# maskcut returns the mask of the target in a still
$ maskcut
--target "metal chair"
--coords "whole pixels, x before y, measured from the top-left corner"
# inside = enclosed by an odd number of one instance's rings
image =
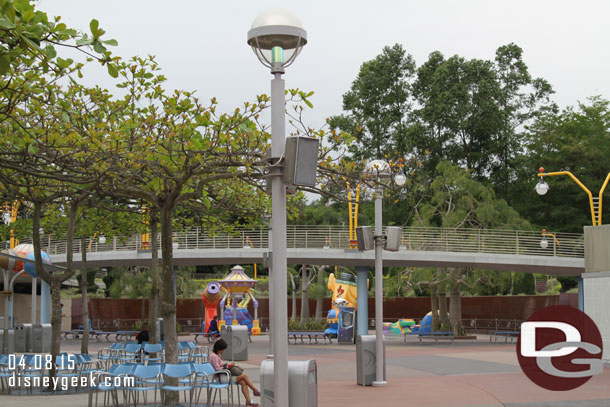
[[[163,370],[163,383],[161,387],[161,393],[162,405],[165,405],[165,391],[174,391],[179,392],[184,391],[186,400],[186,393],[188,390],[190,396],[189,405],[192,405],[193,385],[193,378],[194,374],[190,363],[186,364],[166,364]],[[178,379],[179,383],[176,385],[169,385],[167,379]]]
[[[157,391],[160,387],[160,378],[162,369],[162,365],[152,365],[148,366],[144,365],[137,365],[132,375],[135,379],[135,385],[127,387],[128,396],[127,405],[133,394],[133,399],[134,407],[139,403],[139,394],[143,392],[145,405],[147,402],[147,392],[154,391],[154,402],[156,405],[157,395]]]

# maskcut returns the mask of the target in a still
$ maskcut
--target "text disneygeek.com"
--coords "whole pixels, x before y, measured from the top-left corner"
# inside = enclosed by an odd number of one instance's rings
[[[135,386],[135,377],[96,377],[91,372],[88,376],[72,377],[68,377],[64,376],[51,378],[47,376],[21,376],[17,373],[13,373],[8,379],[8,386],[14,388],[51,388],[55,391],[60,390],[65,391],[76,388],[86,388],[89,386],[96,387],[100,385],[107,387],[113,386],[118,387],[120,386],[131,387]]]

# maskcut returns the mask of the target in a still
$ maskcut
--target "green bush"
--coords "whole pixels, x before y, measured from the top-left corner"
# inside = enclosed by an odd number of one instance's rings
[[[299,320],[293,319],[288,320],[288,331],[321,331],[325,330],[328,326],[326,320],[319,321],[314,319],[309,319],[302,322]]]

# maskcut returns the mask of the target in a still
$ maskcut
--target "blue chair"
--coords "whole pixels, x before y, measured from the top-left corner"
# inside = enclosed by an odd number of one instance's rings
[[[124,344],[119,342],[113,343],[110,347],[101,349],[98,351],[97,358],[105,363],[107,368],[110,363],[117,361],[120,355],[124,348]]]
[[[165,405],[165,391],[174,391],[179,392],[184,391],[186,400],[186,393],[188,390],[190,398],[189,405],[192,405],[193,385],[193,377],[194,373],[190,364],[166,364],[163,371],[163,383],[161,387],[162,401],[162,405]],[[167,384],[169,379],[178,379],[178,385],[173,385]]]
[[[92,407],[93,395],[95,391],[95,406],[97,407],[98,403],[99,392],[104,392],[104,406],[108,405],[108,398],[111,398],[113,406],[118,407],[117,381],[116,378],[119,376],[109,372],[99,371],[92,374],[92,381],[89,386],[88,397],[88,406]],[[111,369],[117,371],[119,365],[112,365],[118,367]]]
[[[6,393],[11,394],[11,387],[7,385],[9,378],[13,375],[13,371],[9,370],[8,361],[8,355],[0,355],[0,384],[2,393],[8,392]]]
[[[180,341],[182,342],[178,342],[178,362],[184,362],[191,361],[191,349],[187,342],[185,341]]]
[[[214,378],[216,371],[214,367],[209,363],[204,363],[198,364],[194,364],[195,374],[194,392],[196,392],[195,403],[199,405],[199,400],[203,389],[207,390],[206,391],[206,404],[209,404],[211,390],[210,385]]]
[[[141,357],[141,345],[137,343],[127,343],[123,351],[122,352],[120,357],[118,357],[118,361],[125,363],[129,363],[129,362],[133,363],[139,361]]]
[[[145,357],[146,362],[150,363],[151,362],[163,362],[164,358],[163,351],[163,345],[159,344],[150,344],[145,344],[143,349],[145,353],[144,357]],[[157,354],[157,357],[152,357],[151,354]]]
[[[91,356],[87,354],[77,354],[76,357],[79,361],[81,366],[80,372],[82,376],[88,376],[99,371],[103,371],[101,365],[103,362],[99,360],[93,360]]]
[[[207,386],[209,390],[208,397],[208,404],[211,393],[213,390],[213,395],[212,404],[215,404],[216,396],[218,394],[220,403],[222,404],[222,389],[227,390],[227,397],[233,404],[232,383],[232,379],[230,371],[225,369],[221,370],[217,370],[209,363],[205,363],[201,365],[207,374],[208,385]]]
[[[151,391],[154,392],[154,402],[156,405],[157,395],[157,391],[160,387],[160,381],[162,366],[160,365],[137,365],[133,373],[133,377],[135,378],[135,384],[127,388],[129,396],[128,395],[127,405],[133,394],[133,399],[134,407],[139,403],[139,394],[143,393],[145,405],[147,402],[147,393]]]
[[[55,361],[57,370],[56,375],[58,377],[65,377],[71,380],[75,377],[80,379],[81,373],[81,363],[79,358],[74,355],[70,355],[63,353],[57,356]],[[75,391],[79,391],[81,382],[78,379],[78,384]]]

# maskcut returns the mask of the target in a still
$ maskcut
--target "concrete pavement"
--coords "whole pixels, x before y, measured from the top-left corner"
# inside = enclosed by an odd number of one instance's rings
[[[399,337],[391,337],[386,341],[388,386],[379,388],[357,386],[356,382],[355,345],[289,345],[290,358],[294,360],[316,359],[318,369],[318,405],[322,407],[408,406],[443,407],[604,407],[610,406],[610,368],[606,368],[601,375],[595,376],[580,388],[565,392],[555,392],[544,390],[533,383],[522,373],[517,361],[515,344],[489,343],[487,335],[479,335],[478,340],[458,341],[453,344],[445,342],[436,345],[430,341],[420,345],[415,338],[410,338],[406,344]],[[72,395],[30,396],[0,396],[0,406],[23,407],[45,407],[49,405],[66,407],[87,406],[87,396],[82,394]],[[249,361],[239,363],[258,386],[259,380],[259,366],[268,353],[268,337],[255,337],[249,348]],[[76,340],[62,341],[62,351],[76,353],[80,351],[80,342]],[[92,341],[90,348],[90,354],[96,354],[98,349],[110,344]]]

